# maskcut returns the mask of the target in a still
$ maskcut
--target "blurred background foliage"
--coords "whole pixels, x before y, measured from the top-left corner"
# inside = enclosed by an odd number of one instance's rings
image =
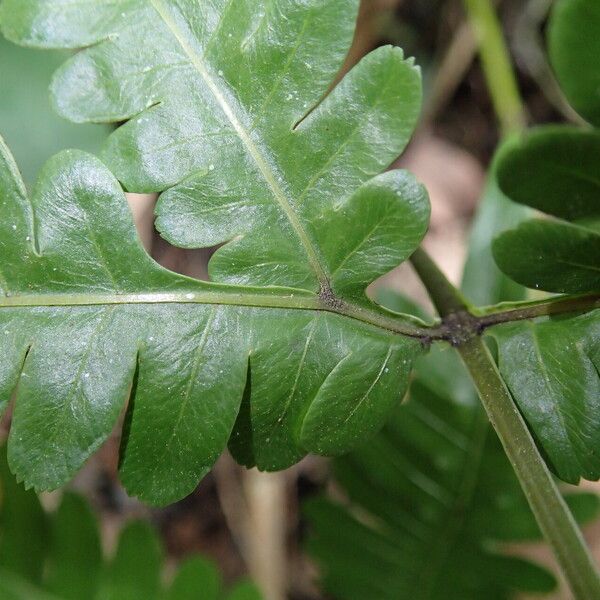
[[[555,571],[508,464],[473,395],[470,384],[450,352],[439,352],[422,362],[409,400],[396,412],[380,436],[349,456],[332,462],[310,457],[286,473],[265,475],[242,470],[226,455],[190,497],[163,510],[151,509],[126,496],[115,478],[119,441],[115,434],[66,491],[38,496],[17,486],[0,464],[0,599],[5,600],[153,600],[254,600],[260,597],[248,583],[232,589],[233,584],[249,574],[258,582],[265,600],[377,600],[411,598],[458,600],[498,600],[554,590],[548,598],[568,598],[555,582]],[[486,174],[501,136],[477,53],[477,46],[460,0],[363,0],[355,42],[344,70],[380,44],[399,44],[423,69],[425,100],[421,122],[410,146],[398,164],[413,171],[430,191],[433,211],[426,247],[456,284],[461,280],[465,258],[464,291],[481,304],[522,297],[523,290],[499,276],[488,249],[491,233],[522,218],[523,210],[509,204]],[[109,130],[105,125],[73,125],[53,114],[46,87],[65,54],[17,48],[0,38],[0,130],[14,153],[29,186],[43,163],[58,150],[74,146],[97,154]],[[495,1],[510,46],[530,124],[579,120],[561,94],[545,56],[544,31],[553,0],[499,0]],[[205,276],[207,251],[182,251],[168,246],[152,229],[153,196],[130,196],[130,203],[146,247],[164,266],[195,276]],[[406,265],[382,279],[372,292],[394,309],[408,308],[399,290],[428,307],[428,300],[411,270]],[[567,493],[580,521],[591,522],[599,508],[594,486],[586,493]],[[600,554],[600,527],[597,523],[586,530],[593,548]],[[0,426],[0,438],[9,425],[9,417]]]
[[[240,582],[226,595],[218,568],[211,562],[199,556],[191,556],[176,568],[165,560],[162,544],[156,531],[148,522],[140,519],[130,521],[124,525],[109,558],[105,557],[97,519],[88,502],[79,494],[65,492],[55,510],[45,511],[35,492],[25,490],[9,472],[4,448],[0,448],[0,598],[6,600],[261,600],[261,594],[251,582]]]
[[[79,125],[68,122],[56,115],[50,106],[48,98],[48,87],[52,74],[65,60],[65,52],[42,52],[13,45],[0,36],[0,131],[13,153],[27,183],[33,183],[38,172],[49,157],[61,150],[68,148],[77,148],[98,154],[109,129],[106,125]]]

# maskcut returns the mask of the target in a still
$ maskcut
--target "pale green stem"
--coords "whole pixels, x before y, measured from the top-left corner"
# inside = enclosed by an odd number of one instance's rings
[[[446,316],[451,313],[457,313],[468,309],[468,302],[461,292],[450,283],[435,262],[423,248],[418,248],[410,258],[411,264],[425,286],[441,316]]]
[[[565,502],[504,382],[486,345],[480,337],[474,337],[457,348],[469,372],[492,424],[502,443],[540,528],[551,547],[576,600],[600,600],[600,575],[598,568],[568,507]]]
[[[465,7],[479,44],[479,51],[483,69],[490,95],[504,135],[520,131],[525,125],[525,111],[512,65],[509,53],[496,12],[491,0],[464,0]]]

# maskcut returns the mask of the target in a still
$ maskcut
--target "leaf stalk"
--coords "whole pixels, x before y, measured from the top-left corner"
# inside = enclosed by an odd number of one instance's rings
[[[536,301],[500,304],[495,306],[476,309],[477,320],[481,327],[485,328],[504,323],[555,315],[600,309],[600,293],[568,296],[562,296]]]

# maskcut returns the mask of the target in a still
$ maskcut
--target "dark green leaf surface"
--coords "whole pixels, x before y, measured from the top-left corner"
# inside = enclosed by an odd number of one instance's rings
[[[500,370],[512,393],[555,471],[563,480],[577,484],[580,478],[596,480],[600,477],[600,311],[596,310],[589,313],[571,318],[556,318],[535,322],[507,324],[493,329],[491,333],[498,342]]]
[[[166,596],[166,600],[219,600],[223,598],[227,600],[262,600],[262,596],[257,587],[249,581],[244,580],[240,581],[232,588],[228,594],[223,595],[223,587],[221,575],[213,563],[199,557],[194,557],[181,565],[171,586]]]
[[[600,3],[596,0],[559,0],[555,3],[549,27],[549,51],[551,60],[559,81],[573,107],[591,123],[600,128],[600,66],[597,61],[600,54],[600,38],[597,33],[600,29]]]
[[[502,191],[515,201],[546,213],[559,221],[538,220],[527,222],[499,237],[494,244],[494,256],[500,268],[516,281],[528,287],[559,293],[576,293],[600,290],[600,138],[600,132],[578,130],[567,127],[545,127],[526,134],[502,155],[498,169],[498,180]],[[600,26],[600,6],[596,0],[560,0],[555,4],[549,30],[550,55],[560,82],[573,105],[584,116],[597,125],[600,119],[600,41],[598,37]]]
[[[409,401],[401,407],[379,435],[346,457],[335,460],[336,479],[347,495],[348,503],[342,504],[321,498],[308,503],[306,510],[312,528],[309,549],[320,565],[325,588],[335,598],[342,600],[396,600],[422,598],[445,600],[483,600],[512,598],[516,592],[549,592],[554,586],[554,579],[548,572],[533,563],[507,554],[501,550],[501,543],[539,539],[541,535],[512,470],[472,391],[468,399],[457,401],[447,390],[455,389],[457,380],[467,377],[455,356],[445,352],[433,352],[421,367],[423,374],[412,387]],[[588,519],[598,514],[598,498],[591,494],[566,496],[578,519]],[[437,373],[437,379],[445,379],[447,386],[441,393],[425,385],[432,371],[453,359]]]
[[[527,221],[515,229],[501,234],[494,243],[493,252],[498,266],[514,280],[528,287],[559,293],[580,293],[600,290],[600,175],[600,133],[596,131],[582,131],[569,128],[546,127],[527,133],[513,143],[501,156],[498,167],[498,179],[501,190],[514,201],[541,211],[554,218]]]
[[[262,469],[285,468],[308,452],[339,453],[382,425],[391,407],[403,396],[413,359],[423,350],[419,340],[392,334],[400,322],[381,310],[353,309],[356,317],[331,314],[332,306],[316,295],[292,289],[251,289],[202,283],[169,273],[151,261],[139,244],[120,186],[97,160],[77,152],[62,153],[45,167],[31,201],[27,197],[8,152],[3,148],[0,172],[1,195],[2,303],[0,310],[0,345],[4,359],[0,368],[0,398],[5,404],[19,382],[9,443],[9,461],[15,474],[40,490],[63,484],[108,436],[127,400],[134,374],[137,382],[130,403],[123,440],[121,474],[128,490],[150,502],[168,503],[190,492],[225,447],[238,414],[249,367],[252,374],[250,427],[252,455]],[[408,184],[397,189],[396,206],[407,215],[406,225],[428,212],[425,195],[407,174],[398,171],[380,178]],[[395,232],[402,240],[402,225]]]

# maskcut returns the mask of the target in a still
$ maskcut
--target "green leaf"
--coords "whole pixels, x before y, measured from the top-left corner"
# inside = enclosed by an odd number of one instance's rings
[[[80,600],[84,598],[93,598],[98,586],[102,561],[102,555],[97,523],[89,505],[83,498],[68,492],[63,498],[59,509],[53,518],[51,536],[52,541],[49,553],[49,562],[46,575],[46,587],[50,592],[67,600]]]
[[[198,556],[189,557],[179,568],[167,591],[161,583],[164,567],[160,541],[154,529],[145,522],[131,522],[121,531],[116,554],[110,562],[103,560],[97,522],[89,505],[83,497],[67,492],[63,497],[60,507],[54,514],[45,515],[34,491],[25,491],[8,471],[4,446],[2,446],[0,460],[0,597],[4,600],[150,600],[154,599],[177,600],[219,600],[225,594],[219,572],[212,563]],[[229,600],[261,600],[262,596],[250,582],[241,579],[230,593]]]
[[[591,123],[600,128],[600,69],[598,63],[600,52],[600,39],[597,34],[600,29],[600,4],[595,0],[560,0],[555,3],[550,21],[548,38],[550,58],[559,81],[569,100],[576,110]]]
[[[253,583],[249,582],[241,582],[236,585],[226,597],[226,600],[261,600],[262,596],[257,587]]]
[[[429,598],[472,600],[513,597],[511,591],[520,587],[533,591],[547,590],[553,585],[548,573],[533,564],[498,554],[497,544],[539,539],[540,532],[505,455],[489,426],[467,375],[454,352],[438,347],[417,363],[418,380],[413,386],[410,399],[376,439],[337,463],[338,480],[349,496],[350,505],[342,508],[320,498],[307,506],[313,529],[310,546],[321,567],[326,587],[334,597],[342,599],[414,598],[415,589]],[[524,210],[508,205],[491,180],[471,237],[470,259],[466,267],[463,288],[484,303],[495,303],[503,299],[523,297],[516,286],[509,286],[499,270],[485,268],[489,263],[489,232],[501,224],[492,215],[509,215],[519,220]],[[576,493],[565,498],[579,523],[590,522],[598,515],[600,504],[597,495]],[[385,304],[400,312],[415,312],[399,296],[386,293]],[[446,489],[451,491],[449,507]]]
[[[111,33],[115,24],[121,17],[123,10],[129,10],[140,3],[136,0],[120,0],[116,2],[91,1],[73,2],[69,0],[53,0],[49,3],[45,0],[26,0],[22,2],[3,3],[0,8],[0,18],[3,33],[7,38],[31,47],[42,47],[51,45],[69,48],[78,48],[89,45]],[[48,31],[52,32],[54,44],[47,44]]]
[[[600,162],[600,133],[596,131],[582,131],[569,128],[545,127],[525,134],[501,155],[498,167],[498,179],[501,190],[514,201],[541,211],[555,219],[549,220],[537,219],[523,223],[517,228],[501,234],[495,241],[493,247],[494,257],[499,267],[514,280],[528,287],[559,293],[581,293],[600,290],[600,180],[598,173]]]
[[[369,196],[382,190],[367,183],[400,154],[413,130],[420,107],[420,74],[397,48],[381,48],[368,56],[320,103],[341,65],[352,38],[358,0],[252,1],[221,0],[204,5],[188,0],[133,1],[119,4],[119,13],[98,0],[79,4],[8,0],[3,3],[2,21],[5,33],[18,42],[51,47],[98,42],[72,59],[57,73],[52,88],[55,103],[62,114],[76,121],[129,121],[110,138],[104,155],[111,169],[130,191],[160,191],[175,185],[159,202],[157,226],[166,238],[179,246],[210,246],[230,241],[216,253],[210,265],[213,280],[254,285],[285,285],[318,291],[325,285],[364,296],[364,282],[373,274],[365,271],[364,255],[374,258],[372,273],[388,270],[397,263],[396,253],[407,256],[402,242],[395,253],[383,255],[368,250],[379,242],[364,237],[383,239],[395,223],[384,197],[381,206],[367,207]],[[360,260],[362,277],[352,271]],[[347,220],[354,224],[353,232],[345,231]],[[424,233],[414,221],[415,236]],[[366,224],[353,219],[367,214]],[[102,11],[109,11],[106,20],[98,18]],[[84,18],[90,22],[78,33]]]
[[[9,570],[0,569],[0,597],[4,600],[63,600],[48,593],[32,584],[23,577]]]
[[[99,593],[99,600],[158,600],[161,589],[160,574],[160,568],[162,561],[162,552],[159,539],[153,528],[147,523],[140,521],[135,521],[128,524],[121,533],[116,554],[105,575]]]
[[[565,482],[578,483],[581,477],[591,480],[600,479],[600,367],[600,309],[579,316],[548,319],[536,322],[514,323],[494,328],[489,332],[497,340],[499,348],[499,366],[503,376],[554,470]]]
[[[223,598],[227,600],[262,600],[262,596],[257,587],[250,581],[240,580],[226,595],[224,591],[221,576],[215,565],[207,560],[199,557],[195,557],[184,562],[177,573],[173,582],[166,596],[166,600],[219,600]]]
[[[35,493],[25,490],[23,486],[17,483],[9,471],[6,461],[6,448],[3,444],[0,448],[0,567],[37,584],[42,579],[43,563],[48,547],[48,526],[44,512]]]
[[[153,503],[168,503],[189,493],[225,447],[236,419],[250,366],[252,375],[251,404],[252,454],[260,468],[285,468],[310,451],[341,452],[383,424],[390,409],[403,395],[413,359],[424,349],[419,339],[393,334],[415,328],[381,309],[334,303],[302,290],[234,287],[203,283],[169,273],[151,261],[140,246],[122,192],[108,171],[95,159],[77,152],[63,153],[48,163],[30,201],[7,151],[3,149],[2,188],[2,306],[0,314],[0,343],[5,359],[0,367],[0,397],[5,403],[19,382],[9,444],[9,461],[15,474],[40,490],[62,485],[108,436],[123,409],[135,372],[136,378],[123,439],[121,473],[128,491]],[[368,366],[349,374],[349,393],[340,399],[348,413],[344,423],[323,405],[337,403],[335,383],[359,356],[370,356]],[[322,437],[311,424],[316,415],[324,420]],[[426,202],[420,187],[410,184],[419,197],[408,202]],[[403,196],[395,197],[399,208],[408,203]]]
[[[166,597],[167,600],[196,600],[200,598],[203,600],[219,600],[220,596],[220,591],[222,583],[220,575],[216,567],[210,562],[199,557],[194,557],[183,563],[179,569]]]
[[[497,183],[497,169],[500,158],[511,145],[509,142],[502,145],[496,153],[488,171],[486,183],[469,236],[468,253],[463,275],[462,290],[474,305],[491,305],[503,301],[514,301],[524,299],[524,289],[501,272],[496,264],[492,253],[491,240],[500,233],[521,223],[527,215],[526,209],[511,202],[500,190]]]
[[[529,221],[501,235],[494,241],[493,254],[500,268],[513,279],[529,287],[560,293],[586,293],[600,290],[600,131],[555,127],[538,128],[511,142],[500,158],[497,175],[500,188],[514,201],[545,213],[548,218]],[[599,433],[600,359],[597,342],[600,311],[595,310],[586,314],[515,323],[494,328],[489,333],[497,341],[500,370],[554,472],[565,481],[576,483],[582,478],[596,480],[600,478],[600,448],[596,442]],[[596,82],[600,73],[594,54],[596,38],[594,19],[600,16],[596,2],[564,0],[556,3],[550,29],[550,50],[559,78],[575,107],[592,122],[600,104]]]
[[[231,435],[247,381],[251,381],[245,413],[235,430],[239,453],[262,469],[285,469],[309,452],[339,454],[382,426],[391,408],[404,394],[411,365],[427,337],[411,323],[376,306],[365,295],[368,284],[409,257],[426,232],[430,209],[425,190],[403,170],[379,174],[404,148],[418,115],[421,92],[419,72],[398,48],[383,47],[367,57],[323,99],[345,56],[352,36],[358,0],[324,0],[260,2],[165,0],[123,2],[116,6],[95,0],[79,3],[4,0],[0,10],[3,31],[11,38],[25,44],[51,47],[95,44],[67,61],[54,78],[53,97],[61,113],[77,121],[114,121],[133,118],[110,137],[104,158],[129,190],[167,190],[159,200],[157,225],[167,239],[183,246],[221,246],[210,263],[211,285],[170,274],[152,263],[138,244],[118,184],[98,162],[79,154],[62,154],[47,165],[29,202],[4,150],[3,262],[5,299],[2,311],[8,333],[0,342],[7,346],[0,398],[7,398],[21,374],[9,449],[11,469],[39,490],[61,486],[106,438],[122,410],[134,379],[123,437],[120,467],[126,490],[152,503],[168,503],[189,493],[218,457]],[[338,391],[340,378],[345,378],[344,396]]]
[[[517,592],[548,592],[554,588],[554,579],[547,571],[529,561],[505,554],[501,544],[541,539],[541,534],[504,452],[472,390],[466,399],[452,396],[457,379],[466,379],[466,374],[454,355],[454,364],[444,365],[449,353],[437,350],[421,361],[422,374],[412,386],[409,401],[399,408],[380,434],[348,455],[335,461],[336,480],[348,499],[344,503],[323,498],[312,499],[305,508],[311,527],[308,548],[320,566],[325,589],[335,598],[343,600],[413,599],[417,590],[420,597],[444,600],[468,600],[509,599]],[[596,494],[567,494],[567,500],[579,521],[589,521],[597,516],[600,506]],[[446,388],[428,386],[432,372],[436,373],[435,381],[446,381]]]

